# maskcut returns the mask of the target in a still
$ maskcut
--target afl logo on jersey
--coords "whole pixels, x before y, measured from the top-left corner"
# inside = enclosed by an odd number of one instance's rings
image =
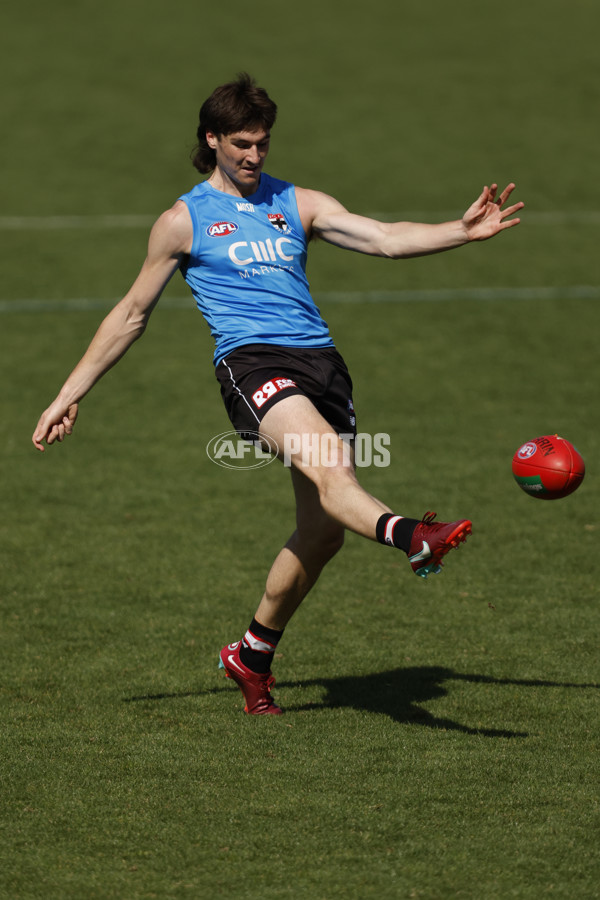
[[[238,230],[238,225],[232,222],[223,221],[214,223],[207,227],[206,234],[211,237],[218,237],[232,235]]]

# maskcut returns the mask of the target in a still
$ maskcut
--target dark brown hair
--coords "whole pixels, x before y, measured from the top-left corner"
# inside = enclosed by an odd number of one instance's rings
[[[197,137],[198,142],[192,154],[193,165],[203,174],[211,172],[216,166],[216,153],[208,145],[206,138],[207,130],[219,136],[241,131],[270,130],[276,121],[277,107],[263,88],[257,87],[256,82],[246,73],[239,73],[236,80],[217,87],[203,104],[200,110]]]

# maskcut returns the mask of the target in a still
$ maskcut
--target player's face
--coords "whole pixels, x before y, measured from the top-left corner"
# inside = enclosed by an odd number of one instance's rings
[[[222,179],[225,187],[237,189],[242,196],[248,196],[257,190],[262,169],[269,150],[270,135],[268,131],[261,130],[257,131],[243,131],[225,135],[215,135],[209,132],[206,136],[210,147],[215,150],[217,167],[214,174]],[[215,183],[220,179],[216,176]]]

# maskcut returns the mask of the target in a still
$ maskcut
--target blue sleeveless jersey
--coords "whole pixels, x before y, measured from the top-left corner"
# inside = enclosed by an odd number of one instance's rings
[[[214,359],[215,365],[234,348],[253,342],[295,347],[332,347],[333,343],[326,324],[310,295],[306,272],[307,240],[299,215],[293,185],[262,173],[258,191],[246,199],[216,190],[207,180],[179,198],[187,204],[193,223],[193,246],[189,257],[182,266],[182,272],[209,327],[216,344]]]

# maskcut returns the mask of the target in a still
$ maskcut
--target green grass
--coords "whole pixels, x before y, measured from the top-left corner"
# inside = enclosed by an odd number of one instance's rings
[[[598,891],[598,487],[597,369],[598,299],[573,299],[572,286],[600,287],[596,169],[599,12],[589,1],[506,3],[498,10],[474,1],[369,5],[275,7],[251,11],[237,0],[213,11],[151,3],[34,3],[7,12],[0,69],[11,90],[3,97],[2,287],[0,291],[0,375],[3,387],[1,562],[0,891],[1,900],[146,900],[150,898],[428,898],[594,898]],[[472,516],[475,534],[438,579],[415,580],[401,555],[350,535],[278,646],[276,698],[288,711],[280,720],[247,718],[240,695],[215,667],[221,644],[239,637],[254,611],[270,563],[293,524],[288,474],[274,465],[255,473],[216,469],[203,451],[210,437],[228,428],[212,370],[210,338],[176,277],[143,339],[84,401],[75,436],[41,456],[28,442],[38,416],[81,354],[104,312],[134,278],[144,253],[147,229],[9,227],[7,217],[126,213],[156,215],[194,182],[188,159],[199,103],[213,86],[244,67],[256,73],[281,105],[270,172],[334,193],[355,210],[392,219],[417,210],[430,220],[467,205],[488,179],[515,180],[527,207],[522,226],[487,244],[428,259],[395,264],[312,247],[310,281],[353,375],[360,429],[391,434],[392,466],[361,470],[364,486],[403,513]],[[556,503],[537,502],[518,490],[509,470],[512,453],[526,439],[555,431],[573,440],[587,461],[587,477],[577,494]],[[465,289],[454,301],[367,302],[369,291]],[[472,289],[555,288],[554,299],[479,301]],[[101,307],[73,310],[68,300],[97,300]],[[366,299],[340,303],[332,294],[352,291]]]

